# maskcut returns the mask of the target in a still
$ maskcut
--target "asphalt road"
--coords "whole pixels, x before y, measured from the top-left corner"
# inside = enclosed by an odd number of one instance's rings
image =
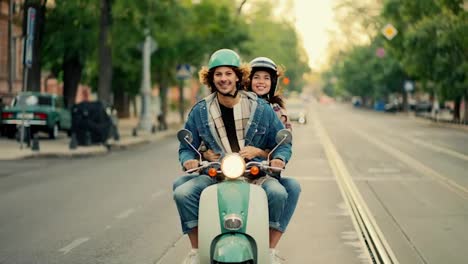
[[[438,127],[403,116],[356,110],[348,106],[311,104],[311,112],[307,125],[294,125],[294,138],[293,157],[284,175],[296,177],[301,183],[302,192],[296,213],[279,246],[280,254],[285,259],[284,263],[370,263],[366,248],[356,231],[348,208],[330,165],[331,159],[326,150],[333,147],[344,162],[343,168],[352,177],[390,247],[400,263],[466,263],[468,254],[465,250],[468,238],[468,132]],[[172,181],[181,174],[177,159],[177,142],[174,136],[151,144],[96,157],[71,159],[33,159],[0,163],[0,264],[42,263],[181,263],[189,248],[188,240],[181,233],[177,211],[172,199]],[[320,135],[321,128],[331,140],[332,146],[325,145]]]
[[[394,115],[354,109],[350,106],[331,105],[318,107],[317,112],[345,164],[346,167],[359,189],[390,246],[400,263],[466,263],[468,256],[466,245],[468,238],[468,132],[464,130],[448,129],[405,115]]]

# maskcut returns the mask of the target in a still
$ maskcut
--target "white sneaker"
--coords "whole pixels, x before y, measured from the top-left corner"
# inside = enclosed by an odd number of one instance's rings
[[[270,263],[273,264],[281,264],[281,261],[285,259],[281,258],[278,254],[278,251],[275,249],[271,249],[270,247]]]
[[[191,249],[189,253],[185,259],[183,263],[184,264],[200,264],[199,259],[198,250],[194,249]]]

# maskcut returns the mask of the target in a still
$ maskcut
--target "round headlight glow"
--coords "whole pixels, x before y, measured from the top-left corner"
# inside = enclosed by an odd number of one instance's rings
[[[221,169],[223,173],[226,177],[231,179],[235,179],[243,175],[245,171],[245,162],[243,158],[240,155],[236,154],[230,154],[223,158],[221,165]]]
[[[243,226],[243,222],[242,218],[238,215],[234,214],[229,214],[231,215],[226,215],[224,218],[224,228],[228,230],[232,230],[233,231],[241,229]]]

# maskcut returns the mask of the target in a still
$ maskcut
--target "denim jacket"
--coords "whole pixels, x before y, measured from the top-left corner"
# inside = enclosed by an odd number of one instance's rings
[[[245,146],[253,146],[265,150],[267,149],[272,150],[276,145],[275,139],[278,131],[284,128],[284,126],[271,107],[267,102],[259,98],[252,92],[241,91],[238,93],[245,93],[251,102],[251,115],[245,129]],[[224,155],[221,145],[221,141],[216,129],[215,125],[209,117],[209,105],[214,100],[216,93],[211,94],[194,105],[189,113],[188,118],[185,124],[185,128],[191,132],[193,137],[192,145],[196,148],[200,146],[201,142],[205,143],[207,149],[211,149],[216,153],[220,153]],[[179,147],[179,160],[182,165],[186,161],[192,159],[199,159],[198,155],[191,147],[182,142]],[[291,147],[291,143],[279,146],[272,154],[271,159],[280,159],[287,163],[292,155]],[[260,161],[260,158],[255,158],[256,161]]]

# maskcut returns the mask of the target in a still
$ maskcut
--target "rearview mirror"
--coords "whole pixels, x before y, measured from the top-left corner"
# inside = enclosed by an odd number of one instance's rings
[[[181,142],[187,143],[191,143],[193,141],[193,137],[191,132],[189,130],[185,129],[182,129],[178,131],[177,136],[178,140]]]
[[[281,129],[277,134],[275,140],[277,144],[287,144],[291,143],[292,139],[292,135],[290,131],[287,129]]]
[[[280,145],[284,144],[288,144],[291,143],[292,139],[292,135],[290,131],[287,129],[281,129],[281,130],[277,132],[277,134],[275,138],[275,140],[277,144],[269,153],[267,159],[269,163],[271,155]]]

